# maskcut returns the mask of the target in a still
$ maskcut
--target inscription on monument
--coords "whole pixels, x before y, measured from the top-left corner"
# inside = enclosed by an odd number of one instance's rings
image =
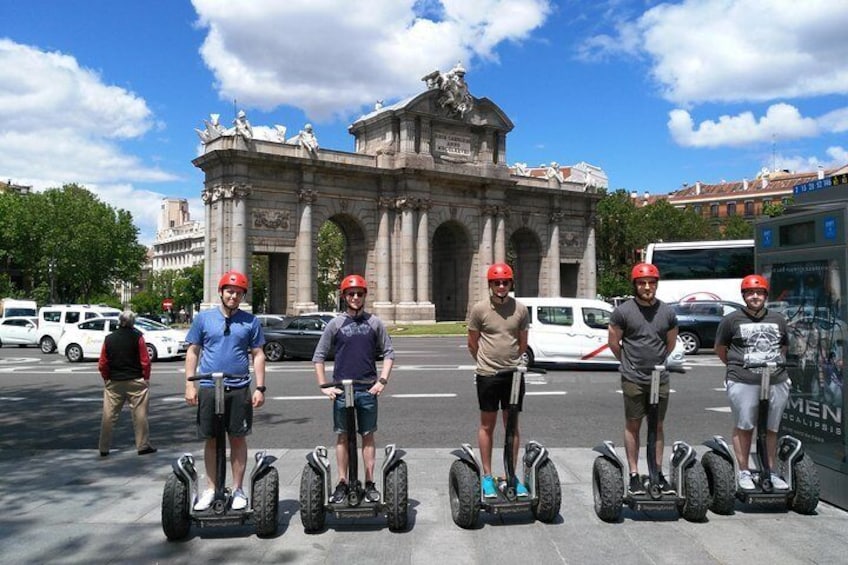
[[[434,134],[434,152],[441,156],[453,160],[461,160],[468,161],[471,157],[471,136],[453,133],[436,132]]]

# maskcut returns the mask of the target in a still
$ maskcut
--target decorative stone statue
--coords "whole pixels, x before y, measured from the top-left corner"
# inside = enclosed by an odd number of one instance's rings
[[[242,136],[245,140],[249,140],[253,139],[253,131],[244,111],[245,110],[240,110],[233,122],[235,130],[235,134]]]
[[[436,70],[421,78],[426,84],[428,89],[434,89],[438,88],[441,92],[438,102],[439,105],[462,118],[473,108],[473,98],[470,94],[464,78],[466,72],[461,63],[457,63],[451,70],[445,73]]]
[[[546,170],[545,175],[545,179],[550,179],[555,178],[560,184],[564,182],[564,177],[557,162],[554,160]]]
[[[226,134],[226,130],[221,126],[219,121],[220,115],[212,113],[214,114],[210,114],[210,121],[204,120],[205,126],[204,130],[195,129],[202,143],[206,144]]]
[[[319,147],[318,141],[313,130],[313,126],[308,122],[304,127],[295,137],[292,138],[287,142],[299,145],[303,147],[312,154],[315,155]]]
[[[527,164],[520,162],[516,162],[513,166],[515,171],[514,174],[520,176],[528,177],[530,174]]]

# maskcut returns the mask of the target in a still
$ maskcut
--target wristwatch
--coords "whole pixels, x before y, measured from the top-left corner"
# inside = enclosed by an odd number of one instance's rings
[[[378,380],[379,383],[385,386],[386,385],[388,381],[386,378],[382,377],[381,376]]]
[[[256,385],[255,390],[260,392],[264,394],[266,392],[267,388],[266,386],[257,386]]]

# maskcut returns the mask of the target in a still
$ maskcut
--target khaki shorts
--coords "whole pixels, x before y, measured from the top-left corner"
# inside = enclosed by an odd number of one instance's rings
[[[625,416],[627,420],[634,419],[640,420],[647,415],[648,404],[650,399],[650,383],[640,384],[622,378],[622,386],[625,408]],[[664,421],[668,406],[670,387],[670,381],[660,385],[659,396],[659,420]]]

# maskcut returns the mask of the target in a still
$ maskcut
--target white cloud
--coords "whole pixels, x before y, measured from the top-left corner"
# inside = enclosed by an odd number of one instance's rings
[[[549,0],[440,0],[371,0],[367,2],[296,0],[232,0],[226,3],[213,0],[192,0],[199,17],[198,25],[208,30],[200,55],[215,75],[220,96],[226,100],[237,99],[240,105],[269,110],[284,104],[299,107],[313,120],[350,115],[379,99],[399,98],[421,90],[420,77],[437,68],[447,70],[459,60],[469,69],[475,59],[496,59],[495,49],[502,41],[520,41],[542,24],[552,9]]]
[[[825,151],[827,158],[821,158],[814,156],[786,155],[779,154],[761,164],[766,168],[771,168],[773,162],[776,169],[784,169],[792,171],[815,171],[820,165],[824,170],[843,167],[848,160],[848,149],[838,146],[831,146]]]
[[[615,55],[633,51],[634,41],[653,63],[651,73],[666,99],[681,106],[710,102],[763,101],[847,93],[848,89],[848,42],[844,38],[844,27],[848,17],[848,3],[843,0],[822,0],[799,3],[794,0],[685,0],[675,4],[663,3],[647,11],[638,19],[618,26],[618,37],[595,36],[583,48],[585,56]]]
[[[131,211],[136,223],[146,236],[155,233],[156,219],[151,222],[149,211],[152,195],[159,199],[162,195],[132,188],[132,183],[176,181],[175,175],[143,163],[139,158],[124,151],[119,144],[120,140],[137,138],[157,127],[150,110],[143,99],[125,89],[106,84],[98,74],[80,66],[74,57],[56,52],[48,52],[0,38],[0,171],[16,183],[33,186],[37,191],[73,182],[84,185],[110,205]]]
[[[669,113],[668,127],[676,143],[682,146],[701,147],[738,146],[776,139],[792,139],[817,136],[822,131],[815,119],[803,117],[796,107],[781,103],[770,106],[764,115],[758,119],[750,112],[744,112],[735,116],[723,115],[717,120],[704,120],[696,127],[688,110],[676,109]]]

